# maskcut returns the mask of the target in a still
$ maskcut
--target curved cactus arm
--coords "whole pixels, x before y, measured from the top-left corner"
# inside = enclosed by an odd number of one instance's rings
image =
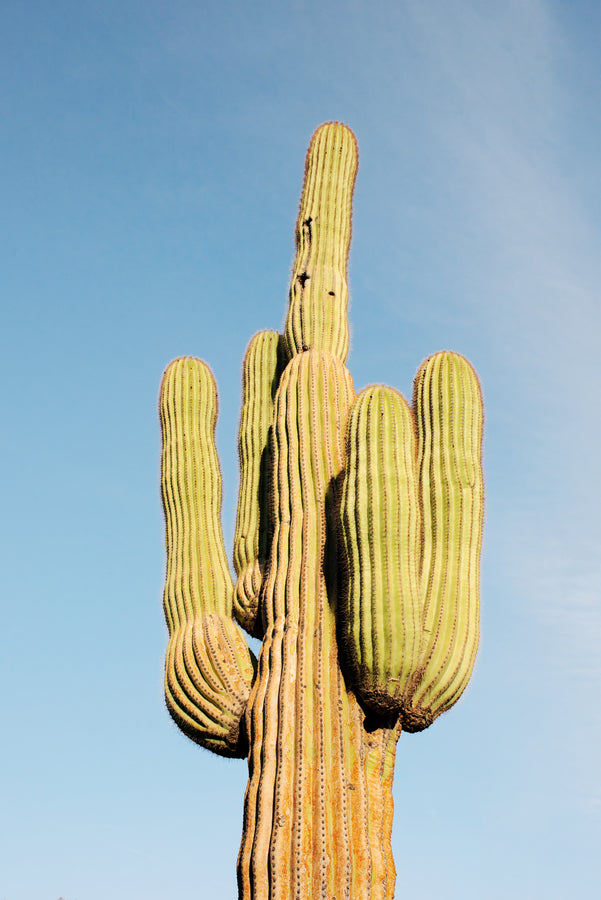
[[[404,714],[404,730],[417,731],[425,727],[455,703],[467,685],[474,665],[479,635],[479,563],[483,516],[483,484],[481,453],[483,417],[481,392],[478,378],[467,360],[455,353],[443,352],[426,359],[417,373],[414,389],[414,405],[418,428],[418,468],[423,521],[421,564],[421,593],[424,601],[423,620],[423,642],[419,667],[419,681]]]
[[[243,364],[243,396],[239,435],[240,481],[239,496],[234,542],[234,563],[238,578],[233,597],[234,614],[238,622],[253,636],[261,638],[264,632],[264,624],[258,612],[259,597],[273,529],[268,502],[270,458],[269,435],[273,419],[274,399],[279,380],[281,355],[279,351],[281,336],[276,332],[264,330],[251,339]]]
[[[418,565],[421,519],[418,493],[414,420],[407,403],[399,392],[384,386],[370,386],[360,393],[350,413],[347,429],[347,456],[341,503],[342,572],[339,608],[341,642],[351,680],[362,700],[372,709],[382,714],[397,714],[402,708],[412,684],[420,650],[421,618]]]
[[[290,286],[289,307],[285,328],[285,342],[289,358],[298,353],[311,349],[330,352],[344,363],[348,354],[349,334],[347,317],[348,293],[346,273],[351,234],[352,197],[358,162],[357,144],[352,131],[341,123],[323,124],[314,134],[306,158],[305,177],[296,229],[297,253]]]
[[[170,635],[166,659],[165,692],[168,709],[181,730],[198,743],[222,755],[246,756],[245,739],[240,729],[254,673],[254,660],[241,633],[231,618],[233,586],[227,564],[221,529],[221,476],[214,439],[217,410],[217,395],[212,373],[201,360],[185,358],[173,361],[165,372],[161,386],[160,411],[163,441],[161,483],[166,525],[167,573],[164,595],[164,608]]]

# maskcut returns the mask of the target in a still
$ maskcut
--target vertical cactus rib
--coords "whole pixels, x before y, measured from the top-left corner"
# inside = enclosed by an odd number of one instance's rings
[[[340,123],[333,122],[321,126],[314,134],[307,156],[305,178],[296,230],[297,250],[290,289],[290,301],[285,330],[285,341],[289,357],[309,349],[316,349],[331,353],[345,363],[348,352],[349,340],[347,316],[348,292],[346,273],[351,234],[351,217],[352,199],[358,158],[356,141],[351,130]]]
[[[217,396],[213,377],[207,366],[199,360],[184,358],[172,362],[164,374],[160,397],[160,412],[163,440],[161,483],[166,525],[167,565],[164,605],[170,636],[166,658],[165,691],[168,709],[180,728],[195,741],[223,755],[234,756],[246,755],[240,727],[254,673],[252,657],[243,637],[231,619],[233,586],[227,565],[221,530],[221,477],[214,440],[217,406]]]
[[[280,337],[277,332],[263,331],[254,336],[249,345],[243,364],[243,396],[239,435],[240,483],[238,507],[234,540],[234,563],[238,578],[233,597],[234,614],[238,622],[251,634],[260,638],[263,633],[263,624],[258,612],[259,595],[270,542],[270,535],[273,525],[269,520],[268,500],[270,463],[268,438],[273,418],[274,397],[280,375],[279,352]]]
[[[483,482],[481,464],[481,447],[483,418],[481,393],[478,379],[469,363],[457,354],[446,352],[432,356],[422,364],[415,381],[414,402],[418,426],[418,467],[423,520],[421,571],[421,592],[424,599],[423,622],[423,642],[419,668],[419,681],[404,716],[405,730],[420,730],[453,705],[464,690],[473,669],[478,643],[479,621],[479,562],[483,515]]]
[[[421,520],[417,487],[416,444],[412,413],[401,394],[384,386],[371,386],[360,393],[350,415],[347,430],[347,459],[341,505],[343,566],[345,574],[339,600],[340,628],[353,683],[366,704],[382,714],[392,714],[400,710],[412,680],[419,653],[421,624],[421,609],[417,566]]]

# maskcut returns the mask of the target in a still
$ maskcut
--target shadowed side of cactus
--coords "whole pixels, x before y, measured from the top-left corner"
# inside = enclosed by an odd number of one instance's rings
[[[238,622],[252,635],[259,638],[263,636],[264,624],[259,613],[259,596],[273,532],[273,521],[269,511],[270,457],[269,437],[272,427],[275,394],[283,366],[282,340],[276,331],[264,331],[254,336],[249,345],[243,367],[243,396],[239,435],[240,485],[234,544],[234,563],[238,579],[234,594],[234,614]]]
[[[401,730],[420,731],[458,699],[472,671],[478,637],[478,566],[482,512],[480,453],[482,411],[479,384],[467,361],[453,353],[436,354],[423,364],[416,377],[413,408],[392,387],[372,386],[357,394],[345,364],[348,348],[346,267],[351,231],[351,202],[357,164],[357,145],[350,129],[330,122],[316,131],[308,152],[297,229],[297,248],[284,335],[262,331],[251,340],[245,360],[239,442],[241,477],[234,547],[237,582],[234,587],[225,560],[220,526],[221,482],[214,442],[216,395],[212,374],[200,360],[176,360],[165,373],[161,395],[163,438],[163,488],[168,552],[165,610],[170,632],[166,669],[166,697],[172,716],[189,737],[220,754],[248,756],[249,772],[238,872],[240,900],[392,900],[396,873],[391,851],[392,785],[396,746]],[[263,641],[256,665],[234,620]]]

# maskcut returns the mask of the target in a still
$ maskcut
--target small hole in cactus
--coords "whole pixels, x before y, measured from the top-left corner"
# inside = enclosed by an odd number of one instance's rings
[[[333,297],[334,295],[335,297],[335,293],[334,291],[330,291],[329,290],[328,295]]]
[[[367,733],[371,733],[375,731],[378,727],[381,727],[381,722],[374,714],[368,713],[364,720],[364,728]]]
[[[304,288],[306,281],[308,281],[310,277],[306,272],[303,273],[297,276],[297,279],[303,288]]]

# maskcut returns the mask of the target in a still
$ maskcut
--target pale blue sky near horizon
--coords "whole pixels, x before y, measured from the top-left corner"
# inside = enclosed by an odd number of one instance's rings
[[[385,382],[408,394],[420,360],[445,347],[467,355],[481,376],[485,400],[486,517],[482,575],[482,636],[472,683],[458,705],[423,734],[402,736],[396,753],[394,846],[398,896],[430,900],[597,900],[601,892],[601,479],[599,472],[601,344],[601,6],[596,2],[548,0],[377,0],[171,2],[160,0],[4,2],[0,13],[1,116],[4,182],[2,242],[4,428],[1,437],[3,488],[0,656],[0,900],[236,900],[235,863],[240,839],[246,764],[218,758],[192,744],[172,726],[162,699],[162,660],[166,639],[161,600],[165,556],[159,490],[158,386],[164,366],[177,355],[197,355],[211,364],[220,392],[218,443],[224,478],[223,526],[229,553],[235,517],[241,362],[251,334],[284,321],[305,152],[313,130],[325,120],[342,120],[356,132],[360,151],[349,268],[352,346],[348,364],[356,386]]]

